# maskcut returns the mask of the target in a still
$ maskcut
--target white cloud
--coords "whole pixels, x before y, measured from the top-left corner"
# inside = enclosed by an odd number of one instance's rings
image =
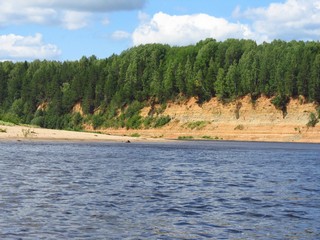
[[[58,57],[61,53],[57,46],[50,44],[44,43],[41,34],[38,33],[33,36],[24,36],[11,34],[7,35],[0,35],[0,60],[28,60],[41,59],[54,58]]]
[[[118,30],[120,31],[116,31],[112,34],[112,38],[115,40],[121,40],[130,38],[131,34],[125,31],[124,31]]]
[[[303,40],[319,40],[320,34],[320,0],[288,0],[283,3],[272,3],[266,8],[255,8],[246,10],[242,13],[237,10],[237,15],[244,17],[253,21],[252,26],[253,31],[259,36],[264,36],[270,40],[277,38],[288,40],[294,39]]]
[[[12,1],[4,0],[0,0],[0,26],[6,26],[14,24],[24,24],[28,23],[45,24],[56,24],[61,25],[69,29],[78,29],[87,25],[89,17],[94,13],[102,13],[114,11],[125,10],[141,9],[147,0],[80,0],[50,0],[46,1],[34,0],[18,0]],[[79,19],[80,23],[76,24]]]
[[[217,18],[206,14],[184,15],[180,16],[170,15],[160,12],[153,16],[153,18],[148,21],[141,22],[140,26],[136,28],[132,36],[134,45],[150,43],[165,43],[173,45],[184,45],[196,43],[198,41],[207,38],[214,38],[218,40],[223,40],[229,38],[254,38],[253,34],[248,26],[240,23],[231,23],[222,18]]]
[[[62,19],[62,23],[65,28],[70,30],[74,30],[82,28],[87,26],[88,24],[89,14],[87,13],[72,11],[68,11],[64,12],[64,15]]]
[[[252,39],[260,43],[264,41],[271,41],[275,39],[292,40],[319,40],[320,36],[320,0],[287,0],[282,3],[272,3],[267,7],[253,8],[242,11],[239,5],[236,7],[232,14],[234,18],[238,19],[238,22],[231,22],[223,18],[219,18],[205,14],[183,15],[170,15],[160,12],[150,18],[144,17],[140,12],[138,17],[140,24],[133,32],[132,37],[134,45],[149,43],[165,43],[173,45],[185,45],[195,43],[202,39],[209,38],[214,38],[218,40],[223,40],[230,38]],[[242,22],[245,18],[246,25]]]

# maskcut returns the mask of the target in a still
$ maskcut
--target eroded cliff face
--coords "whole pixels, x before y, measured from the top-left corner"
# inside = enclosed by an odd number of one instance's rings
[[[262,97],[253,102],[249,96],[246,96],[230,103],[223,103],[215,98],[201,105],[197,104],[196,99],[192,98],[187,101],[180,103],[168,103],[161,115],[165,116],[169,115],[172,119],[170,123],[159,129],[121,130],[122,129],[108,131],[112,133],[130,134],[137,131],[141,136],[175,138],[186,136],[191,136],[195,138],[202,138],[232,140],[273,141],[320,142],[320,123],[315,127],[307,127],[311,113],[317,113],[317,105],[313,103],[305,103],[304,98],[295,99],[291,99],[285,114],[280,110],[276,109],[272,103],[270,98]],[[145,117],[156,109],[160,109],[161,105],[143,108],[140,115]]]
[[[312,112],[316,113],[316,105],[312,103],[304,103],[303,99],[291,99],[287,107],[287,113],[284,115],[282,111],[275,108],[275,107],[271,102],[271,98],[262,97],[253,102],[249,96],[247,96],[232,102],[224,104],[216,98],[211,99],[210,101],[198,106],[196,99],[192,98],[186,102],[178,104],[176,103],[168,103],[167,107],[161,115],[169,115],[173,121],[178,121],[182,124],[190,122],[201,121],[206,121],[214,123],[229,123],[264,124],[283,124],[287,123],[294,124],[300,124],[305,125],[309,120],[310,113]],[[146,117],[150,113],[151,107],[146,107],[141,112],[141,116]],[[156,106],[154,107],[158,108],[161,106]]]

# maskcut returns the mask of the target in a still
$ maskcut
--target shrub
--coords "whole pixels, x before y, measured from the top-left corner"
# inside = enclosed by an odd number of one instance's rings
[[[143,124],[145,128],[147,128],[152,127],[152,122],[153,124],[154,118],[149,116],[145,118],[144,117]]]
[[[276,96],[273,100],[272,98],[271,102],[276,108],[277,109],[281,110],[283,114],[283,117],[285,117],[287,113],[287,104],[289,103],[290,99],[288,96],[283,95],[280,95]]]
[[[134,133],[130,135],[132,136],[130,137],[138,137],[142,136],[138,133]]]
[[[145,118],[144,117],[143,124],[145,128],[159,128],[169,123],[171,120],[170,116],[153,117],[149,116]]]
[[[208,123],[209,122],[203,121],[197,121],[189,123],[188,123],[187,127],[191,129],[195,129],[200,130],[204,128]]]
[[[133,116],[128,119],[127,120],[125,125],[127,129],[138,129],[140,128],[142,123],[141,116],[137,114]]]
[[[5,122],[13,123],[14,124],[18,124],[20,123],[20,119],[19,116],[13,113],[9,112],[10,113],[7,113],[2,116],[2,120]]]
[[[131,104],[130,104],[126,110],[124,115],[126,119],[128,119],[134,116],[134,115],[138,115],[140,111],[143,107],[143,104],[137,101],[135,101]]]
[[[117,128],[115,129],[122,127],[121,124],[122,126],[122,122],[118,121],[118,119],[109,119],[105,120],[105,121],[103,125],[106,128]]]
[[[30,123],[32,124],[30,125],[34,125],[42,127],[44,126],[44,118],[43,116],[40,116],[33,118]]]
[[[75,113],[72,117],[72,122],[74,126],[78,126],[82,124],[83,118],[79,112]]]
[[[314,112],[310,113],[309,118],[309,122],[307,123],[307,127],[315,127],[316,125],[319,121],[314,113],[312,113]]]
[[[192,136],[179,136],[178,139],[181,140],[191,140],[195,138]]]
[[[162,103],[160,108],[158,112],[160,114],[161,114],[165,111],[167,107],[167,103]]]
[[[204,136],[202,138],[207,140],[211,140],[214,139],[210,136]]]
[[[103,116],[99,115],[93,115],[92,118],[92,125],[94,129],[96,129],[102,126],[104,122],[104,120]],[[79,120],[77,116],[77,118],[78,124],[76,126],[81,122],[81,117]]]
[[[163,116],[159,118],[157,118],[157,121],[156,119],[155,123],[154,127],[157,128],[159,128],[165,125],[171,121],[171,120],[170,116]]]

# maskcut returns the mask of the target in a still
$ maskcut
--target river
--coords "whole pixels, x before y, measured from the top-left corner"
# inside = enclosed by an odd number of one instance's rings
[[[320,239],[320,144],[228,142],[203,141],[177,142],[166,143],[92,143],[42,142],[0,142],[0,239],[174,239]]]

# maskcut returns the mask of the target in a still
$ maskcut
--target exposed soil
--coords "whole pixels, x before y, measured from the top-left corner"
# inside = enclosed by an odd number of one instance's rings
[[[287,113],[285,114],[280,110],[276,109],[272,103],[270,98],[261,97],[254,102],[247,96],[232,102],[224,104],[216,98],[211,99],[209,102],[199,105],[194,97],[189,100],[182,103],[168,103],[167,108],[160,114],[164,116],[169,115],[172,119],[170,123],[161,128],[132,130],[122,129],[106,129],[102,131],[114,135],[125,135],[129,136],[135,133],[144,137],[155,138],[165,138],[172,139],[192,137],[198,139],[215,139],[249,141],[270,141],[293,142],[311,142],[320,143],[320,122],[314,127],[307,127],[308,120],[311,112],[316,113],[316,105],[312,103],[305,103],[304,98],[295,99],[291,99],[287,107]],[[141,116],[145,117],[151,112],[151,107],[147,107],[141,110]],[[153,108],[160,108],[160,106],[153,106]]]

